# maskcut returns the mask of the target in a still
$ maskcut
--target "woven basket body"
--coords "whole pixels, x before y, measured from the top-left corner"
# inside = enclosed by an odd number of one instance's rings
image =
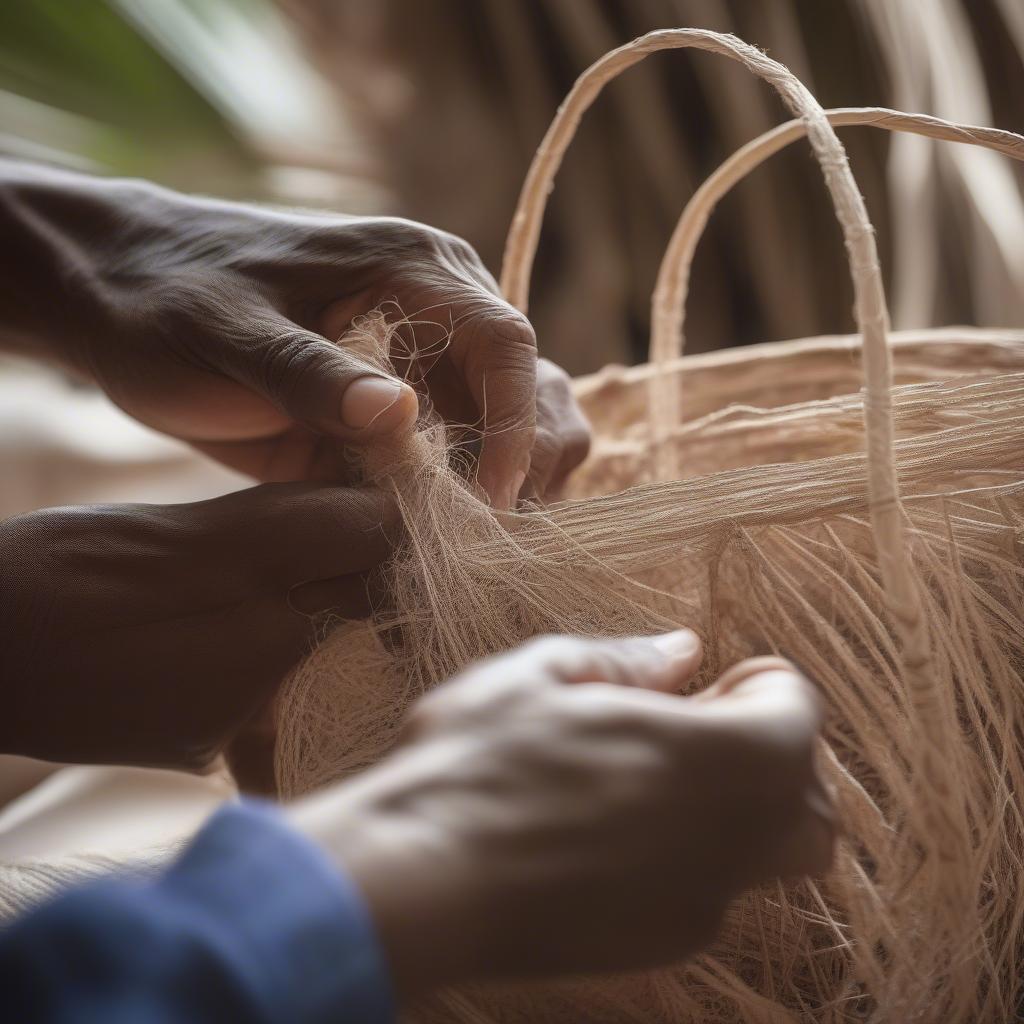
[[[1024,138],[890,111],[823,111],[786,70],[737,40],[696,29],[654,33],[606,56],[580,78],[540,147],[510,233],[501,287],[523,310],[544,202],[577,122],[606,81],[656,49],[694,47],[736,59],[772,84],[799,118],[742,150],[699,191],[677,227],[655,291],[651,363],[631,369],[612,367],[576,382],[576,393],[595,428],[595,449],[571,483],[570,500],[499,525],[445,469],[440,427],[427,425],[404,460],[369,474],[400,496],[412,541],[393,567],[397,612],[334,630],[290,682],[282,708],[277,777],[284,793],[298,793],[367,766],[388,750],[409,701],[468,663],[545,631],[621,635],[685,624],[701,630],[707,654],[698,689],[739,658],[773,651],[795,660],[820,687],[829,710],[820,758],[836,793],[845,832],[833,870],[823,879],[754,892],[732,907],[714,948],[692,963],[653,973],[503,990],[487,988],[446,993],[416,1011],[419,1020],[527,1022],[908,1021],[1005,1022],[1020,1012],[1024,919],[1024,332],[954,328],[890,336],[871,228],[832,125],[865,124],[987,146],[1021,159]],[[699,232],[719,197],[763,158],[806,133],[820,162],[847,241],[860,337],[811,339],[680,359],[688,269]]]
[[[653,378],[669,376],[677,389],[683,414],[671,441],[679,450],[680,477],[695,477],[734,469],[863,451],[861,342],[857,336],[831,336],[765,344],[682,358],[662,366],[648,363],[635,367],[610,366],[574,381],[574,391],[595,432],[591,456],[569,481],[568,497],[587,498],[636,485],[650,479],[650,384]],[[894,379],[897,386],[981,382],[996,376],[1024,373],[1024,330],[989,330],[962,327],[891,333]],[[896,424],[897,436],[905,437],[956,423],[958,412],[954,405],[922,422],[908,407]],[[922,409],[936,389],[920,388],[896,392]],[[770,413],[785,407],[785,413],[769,420]]]

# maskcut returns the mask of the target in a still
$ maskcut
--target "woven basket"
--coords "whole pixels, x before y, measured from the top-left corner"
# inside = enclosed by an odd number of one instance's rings
[[[679,475],[686,478],[778,462],[791,462],[855,452],[863,448],[860,341],[858,336],[828,336],[756,345],[679,358],[662,365],[647,363],[633,367],[611,366],[573,381],[576,397],[595,431],[591,456],[569,480],[567,497],[584,498],[635,485],[650,473],[651,428],[648,417],[652,379],[668,376],[678,389],[683,414],[669,441],[678,448]],[[957,412],[948,408],[942,420],[927,403],[938,401],[937,391],[908,385],[945,385],[957,379],[961,385],[1002,375],[1024,373],[1024,331],[954,327],[890,333],[897,408],[896,437],[906,437],[956,421]],[[915,400],[929,420],[912,420],[900,402]]]
[[[579,119],[607,81],[657,49],[693,47],[736,59],[774,86],[798,118],[739,151],[697,192],[673,236],[655,289],[651,362],[632,369],[612,367],[576,382],[576,392],[595,428],[595,450],[572,482],[571,501],[521,514],[507,533],[457,489],[443,495],[457,513],[459,536],[430,537],[431,525],[407,514],[407,527],[435,558],[406,553],[394,572],[407,582],[397,616],[336,629],[292,679],[282,704],[278,775],[284,793],[298,793],[362,767],[386,752],[408,702],[467,663],[543,630],[619,634],[683,623],[702,631],[707,654],[699,688],[738,658],[772,651],[794,659],[820,687],[829,709],[821,761],[836,791],[845,831],[833,870],[824,879],[752,893],[732,907],[715,947],[692,963],[653,973],[505,990],[483,987],[444,994],[416,1011],[420,1020],[528,1022],[721,1021],[1007,1021],[1019,1012],[1024,923],[1024,332],[951,329],[890,335],[873,232],[832,124],[864,124],[986,146],[1021,159],[1024,138],[880,109],[824,112],[787,70],[733,37],[697,30],[654,32],[603,57],[578,80],[537,152],[510,233],[501,283],[507,298],[524,311],[544,204]],[[681,358],[688,270],[700,231],[721,194],[766,156],[806,133],[822,167],[848,247],[860,337],[794,341]],[[376,476],[413,508],[416,489],[443,472],[443,455],[422,438],[423,467],[382,469]]]

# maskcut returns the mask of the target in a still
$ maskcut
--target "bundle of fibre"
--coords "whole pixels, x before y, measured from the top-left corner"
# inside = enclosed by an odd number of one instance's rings
[[[905,336],[892,349],[873,231],[831,122],[878,124],[1024,154],[1024,138],[884,111],[824,112],[787,70],[736,38],[693,29],[651,33],[607,55],[579,78],[539,150],[510,233],[502,284],[508,299],[523,310],[545,197],[579,118],[606,81],[654,50],[693,47],[734,58],[773,85],[799,120],[750,145],[695,196],[669,248],[655,295],[651,367],[607,372],[579,383],[579,394],[594,418],[598,443],[568,502],[496,518],[455,469],[446,430],[427,413],[409,440],[372,456],[365,474],[396,495],[409,534],[387,571],[392,598],[370,623],[338,625],[292,677],[282,698],[277,770],[283,795],[294,795],[359,770],[387,752],[407,703],[467,664],[543,632],[620,635],[691,625],[702,632],[707,654],[699,688],[739,657],[775,651],[796,661],[819,686],[829,709],[822,758],[838,797],[844,832],[834,867],[823,879],[766,887],[736,903],[711,951],[692,962],[659,972],[503,990],[483,987],[446,993],[416,1011],[417,1020],[476,1021],[1006,1021],[1018,1012],[1024,951],[1024,677],[1024,334],[957,330]],[[851,340],[820,339],[680,360],[686,274],[696,237],[718,195],[761,157],[803,133],[810,138],[844,232],[855,289],[864,395]],[[392,328],[383,316],[370,316],[346,338],[387,365]]]

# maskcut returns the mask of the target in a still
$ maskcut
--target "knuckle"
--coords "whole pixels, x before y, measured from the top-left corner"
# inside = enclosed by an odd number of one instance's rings
[[[536,341],[532,327],[522,314],[483,291],[459,302],[464,313],[456,328],[455,337],[460,347],[465,369],[469,376],[485,381],[492,377],[501,380],[502,404],[529,405],[533,410],[536,400]]]
[[[368,230],[373,237],[375,244],[384,246],[387,250],[432,250],[436,248],[440,234],[438,230],[420,222],[402,217],[379,217],[362,223],[364,230]]]
[[[505,658],[492,662],[484,662],[470,668],[467,672],[422,698],[420,702],[425,718],[421,719],[421,727],[437,728],[442,724],[461,724],[462,728],[474,732],[497,725],[502,728],[525,714],[529,716],[529,708],[534,707],[537,690],[530,675],[522,672],[521,667],[505,664]]]
[[[641,674],[620,641],[602,641],[590,654],[590,658],[601,681],[617,686],[632,686],[636,682],[637,676]]]
[[[415,253],[432,258],[436,258],[444,251],[446,244],[445,234],[438,229],[413,221],[403,221],[403,238],[407,246]]]
[[[644,636],[634,636],[619,639],[613,642],[614,656],[623,664],[624,668],[639,677],[646,678],[666,665],[666,655],[655,644],[651,638]]]
[[[567,646],[577,642],[574,638],[568,637],[553,633],[537,635],[525,643],[521,649],[531,654],[541,658],[549,655]]]
[[[584,461],[590,453],[592,442],[592,435],[588,425],[583,427],[573,427],[566,430],[562,436],[563,458],[574,467]]]
[[[466,240],[460,236],[441,230],[439,234],[441,242],[457,260],[472,265],[478,265],[482,262],[474,247]]]
[[[651,716],[650,712],[640,706],[612,699],[621,683],[613,682],[592,684],[586,694],[577,689],[572,693],[579,696],[579,703],[589,711],[589,727],[609,741],[614,740],[622,747],[628,747],[631,762],[634,768],[644,773],[661,775],[673,770],[674,758],[666,756],[665,735],[658,721]]]
[[[477,272],[483,269],[483,263],[473,246],[463,238],[455,234],[414,220],[397,217],[383,217],[367,222],[367,228],[371,234],[374,246],[386,257],[392,260],[397,259],[410,263],[413,269],[426,270],[431,267],[444,269],[449,272],[460,269]]]
[[[530,662],[545,666],[559,661],[569,654],[573,653],[579,649],[582,643],[574,638],[552,634],[545,634],[532,639],[520,648],[520,653]]]
[[[537,368],[538,386],[567,395],[571,393],[571,377],[562,367],[545,358],[541,357],[537,361]]]
[[[505,352],[514,358],[513,365],[528,354],[531,376],[536,378],[536,338],[534,330],[528,319],[517,309],[481,290],[472,305],[471,314],[466,325],[471,328],[474,347],[488,349],[493,356]]]
[[[525,315],[507,304],[503,304],[499,309],[499,314],[495,318],[495,332],[499,340],[508,345],[528,350],[534,357],[536,350],[536,335],[533,327]]]
[[[321,354],[318,343],[299,328],[282,327],[272,335],[256,362],[256,371],[259,384],[266,392],[286,401],[300,391],[307,380],[314,373],[321,362]]]
[[[546,426],[538,424],[535,430],[533,444],[531,452],[531,477],[540,485],[546,484],[561,458],[563,451],[563,441],[558,435]]]
[[[440,231],[422,223],[401,217],[382,216],[360,218],[328,224],[313,234],[311,260],[314,267],[322,265],[336,274],[339,263],[351,269],[353,264],[360,268],[359,273],[369,285],[374,281],[404,279],[423,284],[424,273],[437,264],[444,250],[444,242]]]

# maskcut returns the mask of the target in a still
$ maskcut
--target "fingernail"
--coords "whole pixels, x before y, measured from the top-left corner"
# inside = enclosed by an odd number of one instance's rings
[[[699,650],[701,645],[700,637],[693,631],[688,629],[681,629],[673,632],[654,637],[653,644],[668,657],[681,659],[693,657]]]
[[[801,677],[791,663],[777,656],[771,655],[750,658],[731,667],[715,683],[718,696],[724,696],[755,677],[780,673]]]
[[[395,428],[408,413],[402,400],[406,391],[412,392],[406,384],[392,378],[373,376],[366,376],[357,379],[347,387],[342,397],[340,410],[343,423],[353,429],[374,432],[386,432]]]

